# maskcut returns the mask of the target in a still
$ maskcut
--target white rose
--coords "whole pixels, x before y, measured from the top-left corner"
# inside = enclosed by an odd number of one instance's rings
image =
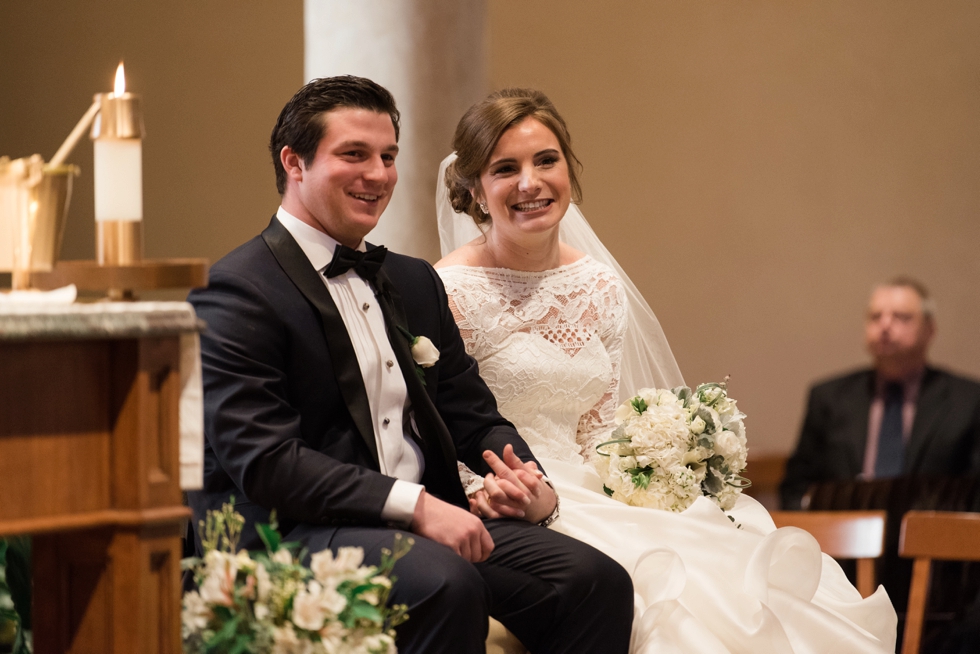
[[[695,435],[699,435],[706,429],[706,424],[704,420],[699,416],[695,416],[695,418],[691,421],[690,426],[691,433]]]
[[[733,458],[741,448],[741,444],[736,434],[731,431],[725,430],[715,435],[714,451],[719,454],[727,460]]]
[[[618,426],[631,417],[637,415],[631,403],[628,401],[623,403],[616,409],[614,417],[615,422]]]
[[[288,550],[284,549],[279,549],[273,554],[272,559],[274,561],[282,564],[289,565],[293,563],[292,557]]]
[[[439,359],[439,352],[430,339],[424,336],[417,336],[411,348],[412,356],[416,363],[425,368],[433,366]]]
[[[298,627],[311,631],[318,631],[322,626],[327,615],[321,602],[321,587],[317,582],[313,581],[308,584],[308,589],[301,590],[294,598],[292,620]]]

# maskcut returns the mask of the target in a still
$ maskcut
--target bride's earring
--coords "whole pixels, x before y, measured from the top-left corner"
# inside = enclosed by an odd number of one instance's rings
[[[484,203],[479,203],[479,207],[482,212],[482,213],[486,214],[490,213],[488,211],[487,205]]]

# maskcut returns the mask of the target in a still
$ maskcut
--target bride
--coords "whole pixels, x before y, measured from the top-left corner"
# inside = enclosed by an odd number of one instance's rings
[[[812,535],[795,528],[776,529],[764,507],[742,495],[729,517],[703,496],[682,513],[626,506],[606,496],[593,466],[597,444],[609,439],[618,400],[644,387],[670,388],[684,383],[656,317],[612,256],[603,247],[574,203],[582,197],[566,124],[542,92],[508,88],[469,108],[457,127],[453,144],[456,153],[444,160],[436,193],[444,258],[436,264],[466,346],[498,401],[500,412],[513,422],[543,465],[561,500],[561,518],[551,526],[605,551],[632,573],[636,595],[631,652],[734,653],[895,652],[896,615],[883,588],[863,600],[833,560],[821,553]],[[491,496],[500,491],[492,474],[483,479],[461,468],[473,512],[497,518]]]

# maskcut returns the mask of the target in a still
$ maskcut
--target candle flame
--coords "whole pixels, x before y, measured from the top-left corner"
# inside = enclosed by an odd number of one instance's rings
[[[116,95],[121,95],[125,93],[125,78],[123,62],[121,61],[118,66],[115,74],[114,93]]]

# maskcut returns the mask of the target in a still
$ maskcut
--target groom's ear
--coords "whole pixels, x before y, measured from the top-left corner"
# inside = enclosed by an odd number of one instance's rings
[[[280,153],[280,160],[288,178],[298,181],[302,180],[304,169],[302,165],[302,158],[298,155],[288,145],[283,147]]]

